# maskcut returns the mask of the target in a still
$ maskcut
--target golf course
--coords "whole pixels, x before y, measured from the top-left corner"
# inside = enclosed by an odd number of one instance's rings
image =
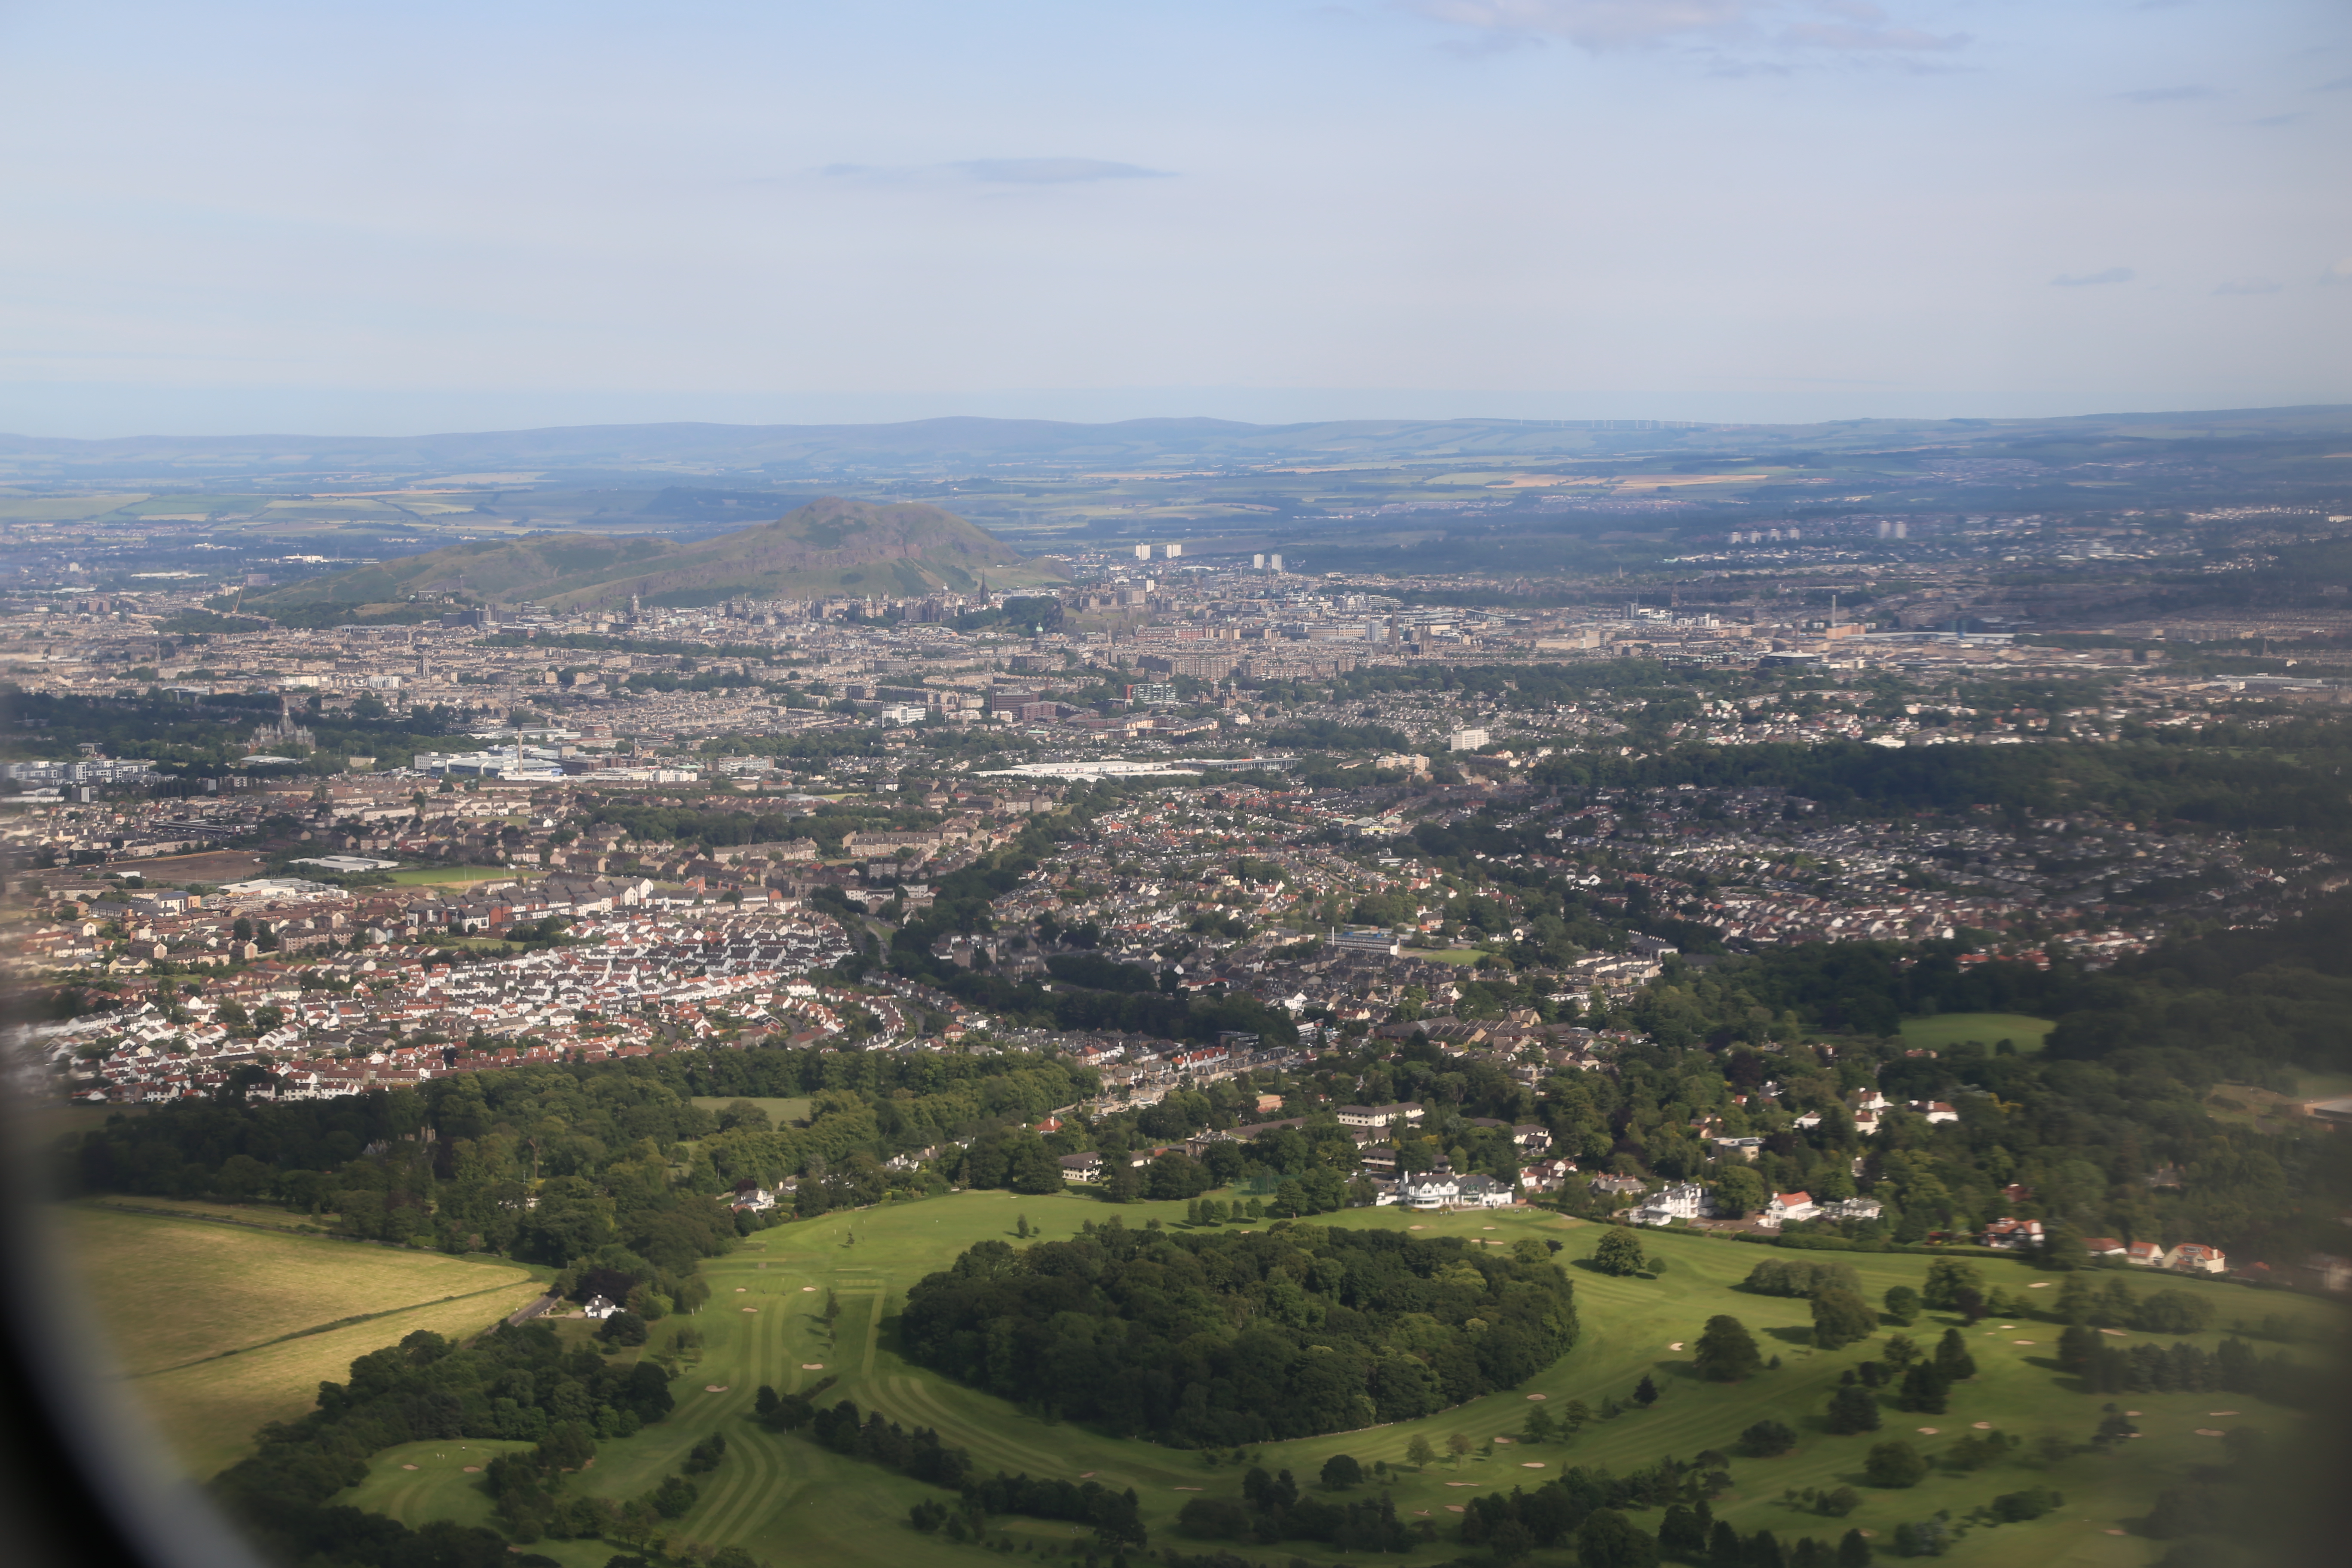
[[[2243,1425],[2292,1433],[2296,1415],[2243,1394],[2150,1394],[2125,1397],[2142,1436],[2099,1452],[2087,1447],[2106,1400],[2074,1391],[2053,1361],[2058,1326],[2044,1320],[1980,1321],[1967,1331],[1978,1375],[1953,1387],[1948,1413],[1929,1417],[1887,1409],[1879,1433],[1832,1436],[1821,1415],[1842,1371],[1877,1356],[1893,1329],[1834,1352],[1810,1348],[1810,1302],[1735,1289],[1759,1260],[1824,1257],[1672,1232],[1642,1233],[1662,1272],[1613,1278],[1585,1266],[1606,1228],[1531,1208],[1427,1215],[1382,1207],[1297,1223],[1396,1229],[1493,1246],[1549,1239],[1575,1286],[1582,1334],[1575,1349],[1522,1386],[1407,1423],[1265,1446],[1250,1460],[1312,1486],[1327,1458],[1351,1455],[1368,1473],[1358,1501],[1387,1485],[1400,1519],[1436,1524],[1437,1540],[1395,1560],[1433,1565],[1464,1553],[1451,1528],[1468,1496],[1543,1482],[1569,1466],[1604,1467],[1622,1476],[1663,1456],[1727,1452],[1733,1485],[1713,1506],[1738,1530],[1833,1541],[1856,1526],[1885,1544],[1896,1526],[1948,1511],[1955,1521],[2000,1494],[2048,1487],[2064,1504],[2033,1522],[1975,1527],[1947,1553],[1953,1561],[2142,1568],[2162,1549],[2126,1527],[2190,1466],[2220,1458],[2219,1436]],[[833,1379],[819,1403],[845,1399],[969,1451],[980,1468],[1135,1489],[1156,1549],[1237,1550],[1246,1561],[1336,1563],[1343,1554],[1297,1540],[1269,1547],[1186,1543],[1174,1519],[1189,1498],[1236,1496],[1243,1467],[1034,1415],[910,1364],[895,1352],[894,1317],[909,1287],[982,1239],[1069,1238],[1085,1221],[1181,1226],[1180,1203],[1109,1206],[1076,1194],[1034,1196],[974,1191],[797,1222],[761,1232],[705,1268],[714,1294],[693,1318],[656,1321],[644,1354],[660,1352],[682,1322],[703,1338],[672,1385],[676,1413],[632,1436],[601,1443],[593,1465],[564,1484],[593,1496],[636,1497],[681,1469],[690,1449],[716,1432],[728,1447],[691,1509],[667,1527],[670,1548],[740,1546],[763,1563],[828,1565],[969,1563],[976,1547],[908,1527],[909,1507],[950,1495],[752,1419],[760,1387],[790,1393]],[[481,1471],[496,1453],[529,1445],[469,1439],[408,1444],[374,1454],[367,1479],[335,1499],[420,1525],[436,1519],[493,1524]],[[2011,1458],[1968,1474],[1937,1464],[1919,1485],[1898,1490],[1869,1488],[1861,1474],[1872,1443],[1905,1436],[1930,1460],[1986,1428],[2021,1440]],[[2218,1329],[2278,1313],[2315,1333],[2337,1316],[2331,1303],[2193,1279],[2134,1280],[2210,1298]],[[1700,1380],[1691,1352],[1708,1317],[1737,1316],[1780,1366],[1730,1385]],[[1034,1552],[1085,1547],[1077,1526],[1006,1514],[990,1516],[989,1538]],[[1874,1303],[1891,1286],[1921,1284],[1929,1258],[1843,1252]],[[1533,1444],[1521,1436],[1528,1412],[1580,1400],[1596,1415],[1574,1437]],[[527,1548],[572,1568],[602,1568],[617,1549],[608,1542],[547,1540]],[[1739,1433],[1768,1418],[1796,1429],[1794,1449],[1769,1459],[1741,1456]],[[1842,1487],[1861,1494],[1853,1513],[1829,1519],[1784,1500],[1787,1492]],[[2054,1277],[2004,1259],[1980,1259],[1989,1285],[2055,1290]],[[1930,1347],[1958,1318],[1930,1312],[1907,1331]],[[2026,1459],[2046,1435],[2074,1445],[2064,1458]],[[587,1340],[595,1325],[576,1316],[556,1321],[566,1339]],[[1418,1435],[1441,1457],[1418,1469],[1406,1458]],[[1629,1402],[1646,1373],[1659,1394],[1647,1409]],[[389,1343],[398,1333],[380,1330],[354,1342]],[[2224,1334],[2184,1336],[2210,1352]],[[1566,1563],[1566,1549],[1531,1559]]]

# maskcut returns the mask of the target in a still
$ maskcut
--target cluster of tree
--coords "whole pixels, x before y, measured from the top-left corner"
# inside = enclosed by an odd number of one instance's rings
[[[681,1518],[699,1498],[699,1486],[683,1475],[671,1474],[638,1498],[625,1500],[562,1494],[562,1477],[581,1469],[594,1449],[575,1426],[560,1428],[534,1449],[494,1457],[485,1469],[484,1479],[497,1515],[514,1540],[526,1545],[542,1539],[603,1539],[637,1546],[646,1544],[665,1521]],[[714,1450],[709,1440],[696,1446],[686,1469],[715,1469],[725,1443],[720,1436]]]
[[[1620,1478],[1604,1469],[1572,1467],[1537,1489],[1482,1493],[1467,1500],[1457,1535],[1465,1545],[1484,1546],[1502,1563],[1574,1540],[1586,1568],[1636,1568],[1657,1562],[1661,1543],[1627,1520],[1627,1511],[1665,1508],[1667,1521],[1708,1517],[1708,1499],[1728,1489],[1729,1476],[1723,1455],[1709,1452],[1685,1463],[1669,1457]]]
[[[1241,1498],[1193,1498],[1180,1511],[1176,1528],[1193,1539],[1249,1541],[1269,1545],[1286,1540],[1313,1540],[1346,1552],[1407,1552],[1434,1537],[1434,1529],[1424,1524],[1418,1531],[1398,1518],[1387,1490],[1370,1501],[1328,1500],[1302,1491],[1287,1468],[1272,1475],[1255,1466],[1244,1475]],[[1322,1468],[1326,1489],[1341,1492],[1360,1482],[1362,1468],[1349,1456],[1334,1456]]]
[[[982,1242],[910,1289],[900,1330],[908,1358],[1011,1399],[1180,1446],[1220,1447],[1404,1420],[1523,1381],[1571,1347],[1578,1329],[1570,1286],[1538,1242],[1498,1254],[1452,1240],[1420,1241],[1392,1233],[1297,1228],[1280,1221],[1267,1232],[1180,1234],[1111,1222],[1068,1242],[1042,1242],[1017,1252],[1003,1242]]]
[[[517,1500],[499,1510],[519,1540],[530,1541],[541,1531],[630,1540],[640,1518],[614,1511],[615,1505],[553,1497],[561,1477],[593,1459],[598,1440],[627,1437],[674,1407],[667,1373],[652,1361],[619,1367],[589,1347],[567,1351],[551,1326],[500,1327],[468,1347],[422,1330],[352,1363],[347,1382],[321,1384],[315,1409],[299,1420],[263,1427],[256,1452],[215,1477],[210,1488],[225,1510],[268,1551],[292,1562],[307,1558],[305,1547],[353,1511],[322,1508],[335,1492],[365,1479],[368,1456],[397,1444],[431,1439],[499,1439],[535,1443],[534,1449],[505,1458],[492,1483]],[[396,1561],[398,1541],[380,1543],[384,1555],[358,1561]],[[353,1539],[380,1540],[371,1526]]]
[[[861,1416],[855,1402],[845,1398],[827,1407],[819,1399],[834,1381],[830,1376],[810,1390],[781,1395],[770,1385],[758,1389],[754,1415],[772,1430],[798,1432],[821,1447],[898,1471],[923,1482],[960,1493],[958,1507],[929,1500],[914,1506],[909,1522],[928,1534],[946,1526],[954,1540],[980,1532],[987,1515],[1011,1513],[1091,1525],[1102,1544],[1142,1546],[1148,1541],[1136,1492],[1117,1493],[1097,1483],[1032,1479],[1025,1475],[980,1478],[965,1450],[945,1445],[933,1428],[905,1429],[877,1410]]]
[[[1092,1089],[1092,1070],[1034,1056],[940,1057],[775,1049],[675,1053],[619,1062],[523,1067],[443,1077],[424,1087],[320,1100],[247,1105],[239,1099],[178,1102],[141,1119],[118,1118],[70,1145],[59,1165],[67,1190],[271,1202],[334,1219],[337,1233],[361,1239],[431,1243],[449,1251],[497,1251],[562,1268],[603,1267],[632,1275],[646,1297],[625,1303],[649,1320],[697,1300],[696,1262],[725,1249],[743,1226],[715,1200],[744,1180],[768,1184],[798,1174],[800,1213],[882,1200],[895,1176],[883,1164],[893,1154],[1031,1120]],[[696,1095],[811,1097],[809,1123],[782,1129],[750,1103],[715,1114],[691,1103]]]
[[[2290,1405],[2306,1404],[2313,1394],[2310,1373],[2280,1352],[2263,1359],[2241,1339],[2226,1338],[2211,1353],[2183,1341],[2167,1348],[2147,1342],[2126,1348],[2111,1343],[2087,1326],[2072,1324],[2062,1333],[2057,1352],[2061,1368],[2077,1373],[2083,1392],[2100,1394],[2129,1393],[2220,1392],[2242,1393]]]
[[[191,700],[131,693],[109,697],[29,692],[0,683],[0,703],[18,718],[22,729],[0,743],[0,758],[73,757],[81,743],[98,744],[106,755],[148,758],[166,775],[210,774],[234,771],[254,726],[278,717],[282,700],[275,694],[223,692]],[[379,700],[332,714],[316,705],[300,718],[314,732],[320,773],[340,771],[344,757],[352,752],[377,756],[386,766],[406,764],[417,749],[427,749],[472,721],[446,706],[410,710],[395,720]]]
[[[1706,1503],[1670,1506],[1660,1526],[1657,1550],[1669,1559],[1710,1568],[1868,1568],[1874,1554],[1869,1538],[1861,1530],[1848,1530],[1834,1545],[1808,1535],[1784,1543],[1769,1529],[1744,1535],[1727,1521],[1713,1520]],[[1842,1488],[1816,1498],[1813,1511],[1840,1518],[1859,1501],[1849,1489]]]

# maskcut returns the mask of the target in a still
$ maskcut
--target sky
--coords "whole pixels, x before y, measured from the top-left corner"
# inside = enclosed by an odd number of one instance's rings
[[[1087,420],[1147,416],[1653,418],[1746,421],[2021,416],[2352,402],[2352,5],[2322,0],[1391,0],[1327,5],[1214,0],[1036,3],[403,0],[400,5],[0,2],[0,430],[24,435],[384,434],[680,419],[818,424],[986,414]]]

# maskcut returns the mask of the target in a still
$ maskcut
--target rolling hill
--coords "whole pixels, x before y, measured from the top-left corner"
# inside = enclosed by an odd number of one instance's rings
[[[468,542],[314,579],[243,601],[244,608],[265,615],[404,602],[414,595],[454,595],[470,602],[540,602],[554,607],[618,606],[638,595],[648,606],[694,606],[734,597],[801,598],[837,593],[904,596],[939,590],[971,591],[985,573],[992,586],[1030,586],[1064,579],[1056,563],[1024,559],[1012,547],[965,520],[927,503],[882,504],[824,497],[772,521],[691,545],[660,539],[554,534],[506,542]]]

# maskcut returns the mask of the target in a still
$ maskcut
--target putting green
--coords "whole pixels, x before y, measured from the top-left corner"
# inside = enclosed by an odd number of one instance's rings
[[[1903,1434],[1933,1458],[1982,1420],[2028,1440],[2051,1432],[2082,1443],[2098,1424],[2100,1400],[2063,1390],[2051,1363],[2054,1324],[1981,1325],[1969,1339],[1980,1370],[1937,1418],[1887,1412],[1885,1431],[1870,1436],[1829,1436],[1817,1419],[1842,1370],[1875,1354],[1885,1338],[1832,1353],[1808,1348],[1808,1304],[1732,1289],[1770,1250],[1691,1235],[1644,1236],[1669,1265],[1661,1278],[1611,1279],[1580,1268],[1602,1230],[1541,1210],[1512,1210],[1437,1216],[1378,1208],[1301,1222],[1406,1230],[1497,1245],[1528,1237],[1562,1241],[1584,1329],[1577,1349],[1525,1385],[1420,1421],[1265,1447],[1263,1463],[1309,1479],[1337,1452],[1400,1467],[1416,1433],[1443,1451],[1455,1431],[1480,1444],[1517,1434],[1538,1393],[1554,1414],[1579,1398],[1597,1411],[1650,1373],[1664,1394],[1655,1407],[1591,1423],[1571,1442],[1496,1445],[1488,1455],[1391,1472],[1399,1515],[1438,1523],[1439,1541],[1397,1561],[1428,1565],[1461,1556],[1446,1507],[1480,1489],[1537,1483],[1570,1463],[1624,1472],[1664,1455],[1733,1448],[1741,1428],[1770,1416],[1800,1429],[1799,1447],[1778,1459],[1733,1459],[1734,1489],[1716,1508],[1740,1529],[1833,1540],[1851,1525],[1879,1532],[1948,1508],[1958,1517],[2000,1493],[2043,1484],[2063,1491],[2067,1506],[2041,1521],[1974,1531],[1948,1554],[1952,1561],[2141,1568],[2158,1554],[2149,1542],[2105,1533],[2149,1508],[2159,1486],[2215,1452],[2198,1426],[2294,1427],[2294,1415],[2243,1395],[2135,1394],[2145,1437],[2115,1455],[2079,1454],[2038,1469],[2016,1462],[1967,1476],[1941,1471],[1907,1492],[1859,1486],[1868,1444]],[[1083,1220],[1181,1225],[1179,1203],[1109,1206],[1076,1194],[1034,1197],[976,1192],[798,1222],[762,1233],[704,1268],[715,1293],[693,1321],[707,1346],[674,1384],[677,1413],[632,1438],[603,1443],[595,1467],[570,1484],[617,1499],[648,1491],[709,1432],[725,1432],[730,1447],[693,1510],[671,1528],[671,1544],[741,1545],[764,1561],[815,1565],[971,1563],[971,1550],[907,1528],[907,1509],[936,1489],[757,1426],[749,1416],[761,1384],[790,1391],[835,1375],[833,1391],[908,1426],[930,1426],[988,1468],[1136,1489],[1155,1545],[1179,1545],[1173,1516],[1189,1496],[1234,1495],[1240,1477],[1193,1454],[1046,1421],[908,1363],[896,1353],[889,1322],[909,1285],[979,1238],[1013,1238],[1020,1217],[1050,1239],[1069,1237]],[[367,1480],[338,1499],[417,1523],[439,1517],[488,1522],[490,1501],[444,1442],[378,1454]],[[1783,1366],[1733,1387],[1699,1382],[1689,1352],[1708,1316],[1738,1316]],[[2274,1294],[2254,1299],[2216,1281],[2179,1285],[2213,1296],[2221,1321],[2283,1310],[2320,1324],[2341,1316],[2332,1304]],[[1925,1279],[1926,1257],[1848,1255],[1870,1294]],[[1784,1488],[1860,1489],[1864,1501],[1845,1520],[1822,1519],[1781,1503]],[[991,1530],[1041,1548],[1078,1540],[1069,1524],[1000,1517]],[[606,1542],[539,1542],[529,1549],[578,1568],[600,1568],[617,1550]],[[1297,1541],[1239,1548],[1245,1559],[1334,1563],[1344,1554]],[[2049,1279],[2003,1259],[1983,1265],[1996,1281],[2018,1290]],[[830,1333],[820,1317],[827,1289],[844,1309]],[[1930,1321],[1912,1331],[1930,1342],[1946,1324]],[[653,1325],[656,1349],[672,1325]],[[2221,1335],[2189,1336],[2210,1350]]]

